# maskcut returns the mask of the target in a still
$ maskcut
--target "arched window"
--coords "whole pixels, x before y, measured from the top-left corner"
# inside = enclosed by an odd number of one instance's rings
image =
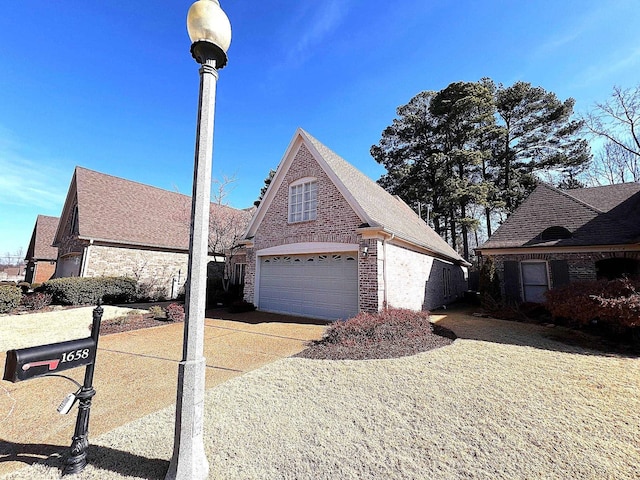
[[[554,240],[571,238],[572,236],[570,231],[564,227],[558,226],[553,226],[544,230],[540,235],[540,240]]]
[[[288,215],[289,223],[316,220],[317,196],[318,187],[316,178],[311,177],[306,177],[296,181],[289,186],[289,204]]]

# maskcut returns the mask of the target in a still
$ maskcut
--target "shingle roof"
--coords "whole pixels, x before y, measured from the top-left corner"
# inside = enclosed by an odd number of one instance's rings
[[[40,260],[57,260],[57,247],[52,246],[57,229],[59,218],[50,216],[38,215],[36,221],[27,253],[27,259]]]
[[[456,261],[464,262],[463,258],[450,246],[431,228],[405,203],[397,197],[391,195],[379,185],[305,131],[301,129],[297,130],[308,140],[353,198],[367,217],[366,222],[373,227],[380,227],[404,240]]]
[[[188,250],[190,229],[191,197],[185,195],[94,171],[76,166],[72,188],[75,183],[78,206],[78,232],[80,238],[97,240],[123,244],[181,250]],[[229,207],[212,203],[209,212],[213,219],[219,210],[227,209],[236,210]]]
[[[539,246],[559,246],[563,247],[578,246],[632,244],[640,242],[640,183],[623,184],[563,191],[545,184],[539,185],[519,207],[478,250],[497,248],[506,248]],[[542,232],[550,227],[565,227],[571,234],[570,238],[564,238],[548,240],[541,237]]]

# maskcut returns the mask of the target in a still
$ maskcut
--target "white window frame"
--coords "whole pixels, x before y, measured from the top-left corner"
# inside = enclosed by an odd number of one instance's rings
[[[313,177],[306,177],[293,182],[289,187],[288,210],[288,223],[296,223],[315,220],[317,217],[317,196],[318,188],[317,179]]]
[[[547,292],[550,288],[550,274],[549,265],[546,260],[526,260],[520,262],[520,281],[522,296],[524,302],[529,302],[533,301],[527,298],[526,286],[543,286],[543,284],[525,284],[524,274],[523,269],[523,265],[530,264],[544,264],[545,268],[545,274],[546,282],[545,286]]]

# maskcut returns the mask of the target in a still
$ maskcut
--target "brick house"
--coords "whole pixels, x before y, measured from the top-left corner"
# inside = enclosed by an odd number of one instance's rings
[[[503,298],[511,302],[544,302],[544,291],[579,280],[611,279],[626,275],[632,276],[640,274],[640,183],[627,183],[615,185],[567,190],[560,190],[545,184],[539,185],[519,207],[476,252],[481,256],[483,261],[492,260],[500,280]]]
[[[431,309],[450,303],[462,295],[467,287],[467,262],[440,237],[401,200],[393,196],[302,129],[297,129],[261,202],[250,223],[246,235],[247,259],[244,294],[246,300],[253,303],[261,310],[328,319],[348,318],[361,311],[374,312],[388,306],[415,309]]]
[[[53,243],[59,220],[59,218],[50,216],[38,215],[27,251],[25,259],[27,263],[26,268],[25,281],[29,283],[43,283],[52,277],[55,272],[58,249],[52,245]]]
[[[55,277],[131,276],[151,291],[174,298],[185,283],[187,274],[191,207],[191,197],[83,168],[76,167],[68,192],[53,243],[58,249],[58,259]],[[210,209],[211,222],[238,213],[242,214],[245,229],[251,213],[212,203]],[[211,252],[209,259],[210,265],[224,261],[224,252]],[[239,262],[245,262],[241,251],[234,258]],[[217,245],[225,244],[217,238]]]

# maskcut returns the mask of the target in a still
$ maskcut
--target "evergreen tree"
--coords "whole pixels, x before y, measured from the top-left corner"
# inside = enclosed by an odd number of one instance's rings
[[[260,191],[259,197],[255,202],[254,200],[254,204],[257,208],[259,206],[276,172],[275,170],[271,169],[268,175],[264,180],[264,184]]]
[[[379,181],[382,186],[411,205],[427,202],[434,229],[456,248],[458,236],[462,241],[462,252],[465,258],[469,257],[468,234],[479,227],[478,212],[483,211],[488,236],[492,230],[491,219],[494,214],[507,215],[515,209],[538,182],[539,175],[552,173],[567,185],[575,185],[575,175],[586,165],[590,158],[587,142],[577,136],[583,122],[572,120],[574,100],[570,98],[562,103],[555,94],[519,81],[510,87],[498,86],[488,78],[476,82],[455,82],[439,92],[425,91],[415,96],[405,105],[397,108],[397,117],[383,132],[379,143],[371,147],[371,156],[388,171]]]

